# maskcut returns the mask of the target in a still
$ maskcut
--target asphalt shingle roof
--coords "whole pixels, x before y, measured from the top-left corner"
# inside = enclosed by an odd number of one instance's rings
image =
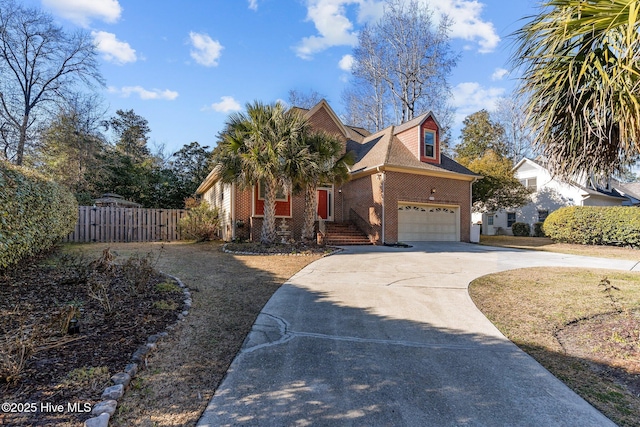
[[[355,152],[356,156],[356,162],[352,168],[353,172],[366,170],[385,165],[442,172],[443,171],[472,176],[479,176],[445,155],[441,155],[441,164],[436,164],[421,162],[395,135],[400,132],[393,126],[366,137],[360,143],[352,140],[347,142],[347,150],[351,150]],[[412,126],[404,127],[405,130],[420,123],[426,115],[423,115],[410,122]]]

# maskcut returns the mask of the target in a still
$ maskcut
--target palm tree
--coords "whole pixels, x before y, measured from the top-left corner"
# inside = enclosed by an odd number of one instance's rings
[[[217,167],[223,182],[235,182],[245,188],[260,183],[264,188],[264,216],[260,239],[263,244],[270,244],[276,241],[276,196],[279,190],[292,191],[291,175],[303,164],[308,151],[302,144],[302,137],[308,124],[295,110],[287,110],[280,102],[267,105],[256,101],[246,106],[246,113],[236,113],[230,116],[222,133],[216,158]]]
[[[333,183],[339,185],[349,180],[349,166],[353,165],[355,160],[353,152],[343,153],[343,143],[335,136],[326,132],[316,131],[308,133],[304,139],[304,143],[308,148],[312,161],[307,163],[297,181],[304,194],[304,219],[302,231],[302,240],[314,240],[314,226],[317,209],[317,187],[323,183]]]
[[[547,159],[551,168],[560,175],[571,175],[582,172],[610,174],[619,170],[638,156],[640,144],[640,55],[640,39],[639,24],[640,0],[547,0],[542,6],[540,15],[535,16],[516,33],[517,49],[514,64],[523,70],[521,93],[528,98],[526,107],[532,129],[537,135],[537,144]]]

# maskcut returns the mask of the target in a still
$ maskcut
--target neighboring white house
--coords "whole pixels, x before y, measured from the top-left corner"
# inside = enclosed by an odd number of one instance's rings
[[[533,191],[530,203],[522,207],[514,209],[507,209],[489,213],[475,213],[473,217],[473,223],[482,223],[482,233],[487,235],[504,234],[512,234],[511,227],[513,223],[519,222],[529,223],[533,231],[533,224],[537,222],[543,222],[550,213],[564,206],[616,206],[634,204],[628,195],[610,186],[606,188],[599,188],[589,177],[579,178],[568,181],[563,181],[554,176],[541,164],[529,159],[524,158],[514,166],[515,175],[522,184]]]

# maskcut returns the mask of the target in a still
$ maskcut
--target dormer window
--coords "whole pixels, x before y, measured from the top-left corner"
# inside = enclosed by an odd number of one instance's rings
[[[424,129],[424,157],[435,158],[435,152],[436,134],[434,130]]]

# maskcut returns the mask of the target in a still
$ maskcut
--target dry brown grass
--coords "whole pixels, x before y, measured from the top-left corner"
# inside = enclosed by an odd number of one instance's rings
[[[147,368],[134,379],[130,388],[118,405],[118,410],[110,425],[115,426],[192,426],[196,423],[239,349],[259,312],[276,289],[290,277],[319,256],[238,256],[221,252],[219,243],[171,243],[165,245],[157,266],[162,271],[180,278],[192,291],[193,305],[189,315],[160,345],[149,360]],[[128,256],[137,252],[147,253],[152,247],[159,251],[160,244],[111,244],[111,249],[121,256]],[[101,251],[105,244],[74,246],[84,251]]]
[[[551,239],[542,237],[493,236],[482,235],[480,244],[484,245],[513,248],[535,250],[577,255],[607,258],[626,259],[636,261],[640,261],[640,250],[631,248],[626,248],[610,246],[584,245],[561,243],[554,243]]]
[[[470,284],[470,293],[478,308],[511,340],[532,356],[575,391],[613,420],[622,425],[640,425],[640,383],[637,363],[625,353],[616,358],[605,357],[600,353],[601,343],[596,342],[596,336],[600,315],[624,310],[623,317],[640,309],[640,273],[614,271],[559,268],[533,268],[508,271],[481,277]],[[556,337],[567,325],[578,322],[582,319],[591,319],[593,336],[581,341],[585,347],[579,356],[563,347]],[[614,294],[619,303],[614,305],[599,284],[605,276],[618,289]],[[640,354],[640,339],[635,332],[635,342],[629,343],[634,350],[636,360]],[[612,330],[608,335],[614,335]]]

